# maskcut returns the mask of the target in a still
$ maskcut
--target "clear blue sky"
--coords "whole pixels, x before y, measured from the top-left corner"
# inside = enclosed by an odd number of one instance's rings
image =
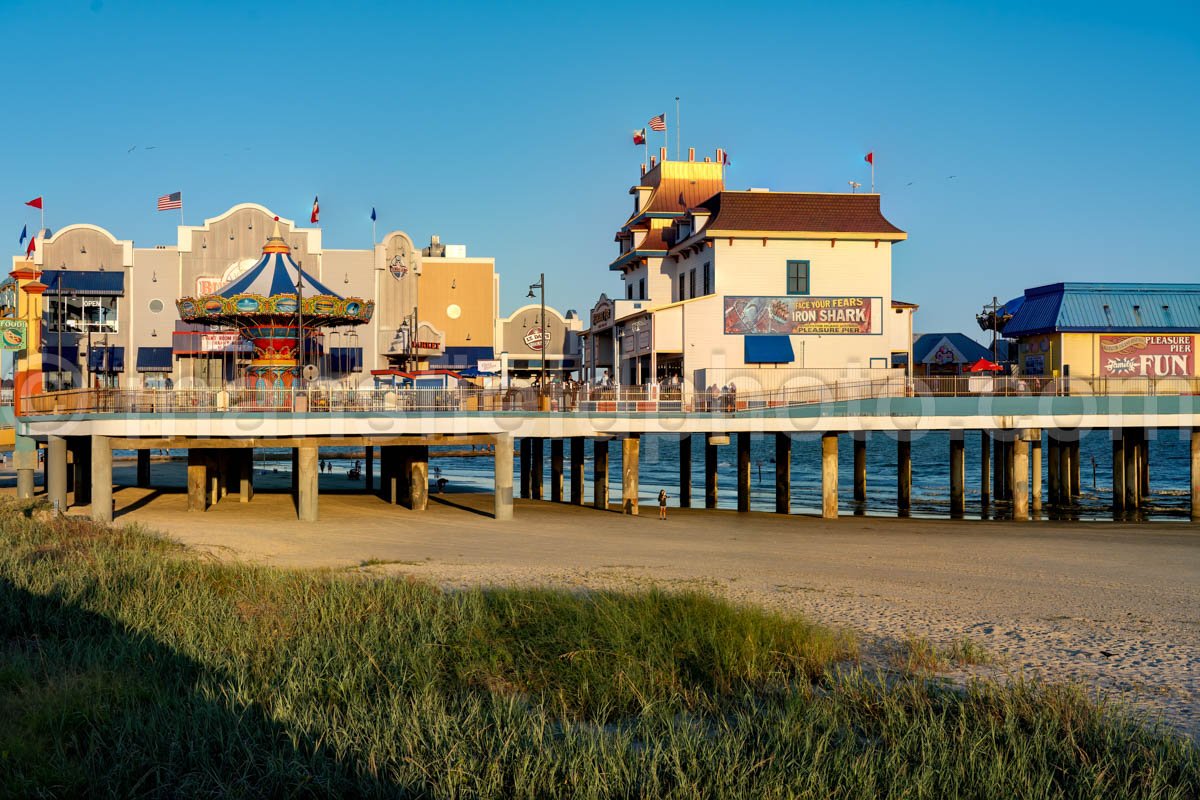
[[[177,214],[153,211],[157,195],[182,189],[190,224],[244,201],[259,201],[284,216],[305,220],[314,194],[320,194],[326,247],[364,247],[370,244],[369,209],[378,208],[380,233],[401,227],[422,243],[433,233],[498,260],[504,311],[516,307],[539,271],[546,271],[550,304],[586,310],[601,290],[620,290],[607,265],[616,251],[612,236],[627,214],[642,152],[630,144],[629,132],[682,97],[684,146],[732,151],[727,186],[842,192],[850,179],[870,181],[863,154],[875,150],[885,214],[911,236],[894,251],[895,296],[921,304],[917,329],[977,331],[972,314],[994,294],[1006,299],[1025,287],[1060,280],[1200,281],[1195,237],[1200,228],[1200,4],[1185,3],[662,3],[658,4],[306,3],[0,2],[8,109],[0,134],[4,166],[0,197],[14,253],[21,224],[38,222],[23,201],[45,194],[49,227],[93,221],[142,246],[174,242]]]

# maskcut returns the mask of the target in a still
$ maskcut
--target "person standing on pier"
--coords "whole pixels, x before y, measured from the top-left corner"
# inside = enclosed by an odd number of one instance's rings
[[[666,520],[667,508],[667,493],[665,489],[661,489],[658,496],[659,510],[659,520]]]

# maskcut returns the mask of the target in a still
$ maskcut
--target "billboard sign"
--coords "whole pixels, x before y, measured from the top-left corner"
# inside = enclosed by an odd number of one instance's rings
[[[874,310],[879,298],[859,297],[758,296],[726,296],[724,300],[724,330],[725,334],[757,335],[761,334],[822,335],[870,334],[877,331],[872,327],[877,315]]]
[[[1109,377],[1189,377],[1195,375],[1195,335],[1132,335],[1128,336],[1099,336],[1099,361],[1102,375]]]
[[[26,321],[20,320],[2,319],[0,323],[0,350],[21,350],[26,348],[28,326]]]

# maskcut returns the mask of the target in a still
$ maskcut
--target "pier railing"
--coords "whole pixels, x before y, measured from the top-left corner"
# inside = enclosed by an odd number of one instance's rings
[[[486,412],[510,411],[575,413],[723,413],[867,399],[909,397],[1101,396],[1106,395],[1159,396],[1200,394],[1200,378],[1074,377],[1065,378],[965,376],[908,377],[889,375],[884,377],[853,380],[810,380],[803,385],[758,392],[740,392],[735,389],[706,390],[680,386],[608,387],[558,383],[541,391],[536,387],[502,389],[460,388],[363,389],[324,387],[284,390],[242,388],[134,389],[95,388],[43,393],[22,398],[22,412],[27,415],[66,415],[82,413],[136,413],[289,412],[305,413]]]

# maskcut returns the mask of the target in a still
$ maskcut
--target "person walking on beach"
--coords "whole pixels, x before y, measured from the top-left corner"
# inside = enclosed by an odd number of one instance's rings
[[[665,489],[661,489],[658,496],[659,510],[659,520],[666,520],[667,508],[667,493]]]

